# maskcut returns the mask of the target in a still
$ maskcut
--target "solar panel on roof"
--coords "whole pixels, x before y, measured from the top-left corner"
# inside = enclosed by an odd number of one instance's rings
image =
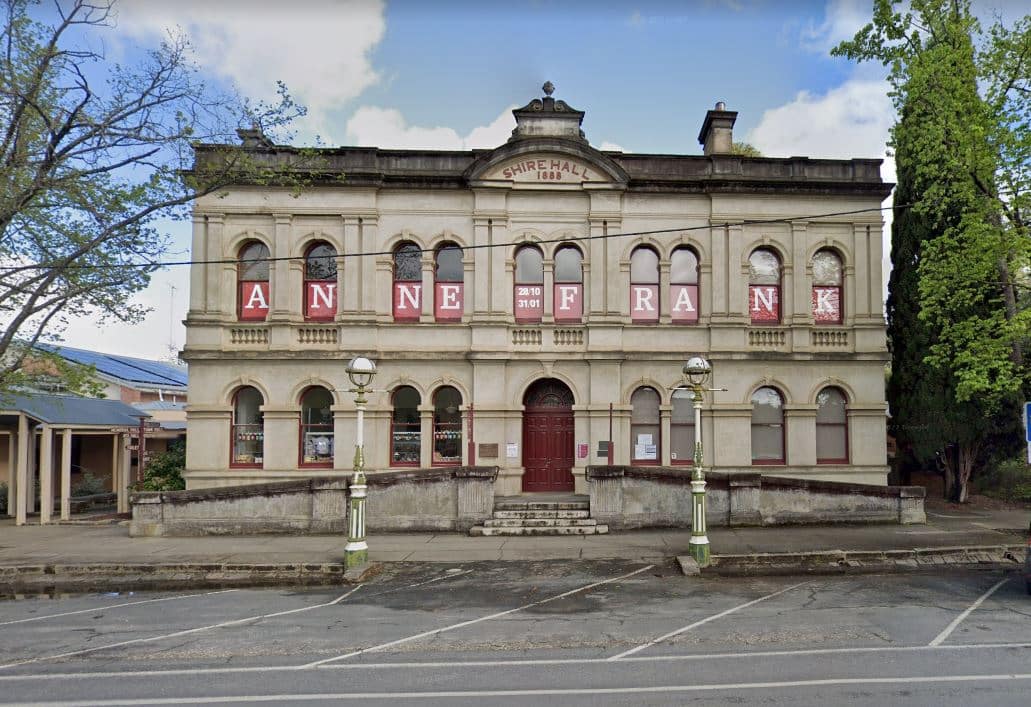
[[[65,347],[42,345],[41,347],[52,351],[73,362],[94,366],[98,372],[116,378],[128,381],[158,386],[187,386],[187,373],[172,365],[154,361]]]

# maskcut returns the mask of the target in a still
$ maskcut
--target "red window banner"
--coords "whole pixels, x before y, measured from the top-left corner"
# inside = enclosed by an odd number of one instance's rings
[[[420,317],[422,308],[422,285],[418,283],[404,282],[394,282],[393,313],[395,320],[410,321],[418,321]]]
[[[636,322],[657,322],[659,318],[659,285],[631,285],[630,293],[631,321]]]
[[[543,285],[518,285],[514,287],[515,317],[517,321],[526,322],[541,322],[543,311]]]
[[[435,283],[435,320],[440,321],[461,321],[464,310],[464,283]]]
[[[559,322],[582,322],[583,306],[581,284],[563,284],[555,283],[554,288],[554,319]]]
[[[245,281],[240,283],[240,312],[239,316],[241,320],[264,320],[268,314],[270,301],[269,296],[270,290],[268,281]]]
[[[824,323],[841,323],[842,319],[840,286],[813,286],[812,291],[812,309],[815,322]]]
[[[779,286],[763,285],[750,285],[749,290],[749,309],[752,323],[779,323],[780,316]]]
[[[688,323],[698,322],[698,285],[671,285],[671,316],[673,322]]]
[[[328,282],[313,281],[306,284],[305,317],[309,319],[331,319],[335,316],[337,309],[337,282]]]

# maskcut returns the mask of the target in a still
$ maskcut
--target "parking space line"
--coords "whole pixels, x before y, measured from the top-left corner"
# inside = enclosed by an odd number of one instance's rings
[[[376,651],[447,632],[486,621],[495,619],[563,598],[600,586],[625,579],[653,568],[654,564],[647,566],[626,574],[593,583],[541,600],[527,604],[511,609],[417,634],[338,656],[309,663],[299,667],[306,668],[315,668],[337,661]]]
[[[178,596],[174,596],[130,602],[74,611],[65,612],[61,613],[15,620],[0,622],[0,626],[10,625],[44,620],[74,615],[78,614],[102,611],[136,605],[175,600],[192,598],[239,591],[238,589],[228,589],[202,593]]]
[[[606,660],[611,661],[620,660],[697,627],[728,615],[771,598],[778,596],[809,582],[802,582],[790,586],[786,588],[726,610],[665,634],[649,642],[610,657]]]
[[[249,622],[304,612],[337,604],[347,598],[364,585],[359,584],[351,590],[331,601],[322,604],[249,617],[175,632],[161,635],[127,640],[110,644],[53,655],[34,658],[0,665],[0,670],[27,664],[78,656],[99,651],[131,645],[156,641],[242,624]]]
[[[707,653],[628,657],[620,662],[694,662],[812,655],[863,654],[927,652],[955,652],[1000,649],[1031,649],[1031,641],[1018,643],[954,644],[936,646],[885,646],[767,651],[745,651],[725,653]],[[207,668],[181,668],[150,670],[136,670],[17,674],[0,675],[0,683],[15,682],[157,677],[183,675],[243,674],[257,672],[294,672],[308,668],[295,665],[258,666]],[[551,665],[585,665],[609,663],[609,658],[553,658],[549,659],[530,659],[455,661],[421,661],[370,663],[339,663],[323,666],[318,669],[348,670],[352,671],[369,670],[509,667]]]
[[[927,645],[931,646],[937,646],[943,643],[960,624],[989,597],[1008,581],[1008,577],[997,583],[981,596],[976,601],[957,617],[936,637]]]
[[[829,678],[805,680],[648,686],[601,688],[554,688],[503,690],[467,690],[395,692],[367,692],[254,695],[231,695],[227,696],[100,700],[29,703],[26,707],[117,707],[135,705],[210,704],[297,701],[316,701],[428,699],[466,699],[490,697],[512,697],[622,695],[769,689],[842,686],[855,685],[949,683],[992,681],[1031,680],[1031,673],[977,675],[877,677],[861,678]]]

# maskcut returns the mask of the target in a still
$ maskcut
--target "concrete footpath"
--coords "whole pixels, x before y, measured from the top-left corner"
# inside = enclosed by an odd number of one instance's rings
[[[268,536],[176,538],[129,538],[127,524],[16,526],[6,518],[0,522],[0,593],[43,588],[112,589],[277,584],[332,583],[345,581],[341,560],[345,538],[336,536]],[[1023,558],[1031,510],[955,510],[929,508],[927,525],[847,525],[709,529],[714,564],[705,574],[774,574],[934,570],[936,565],[1016,569]],[[368,539],[372,572],[381,563],[453,563],[556,560],[583,561],[613,559],[649,563],[670,563],[689,552],[690,530],[661,529],[590,536],[528,537],[474,537],[453,533],[372,534]]]

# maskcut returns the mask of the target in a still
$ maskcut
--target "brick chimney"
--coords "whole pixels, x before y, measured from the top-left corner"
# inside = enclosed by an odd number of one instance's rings
[[[714,154],[727,154],[732,151],[733,139],[733,128],[737,115],[737,111],[727,111],[724,101],[715,103],[715,109],[707,111],[698,139],[699,143],[703,145],[703,151],[706,156]]]

